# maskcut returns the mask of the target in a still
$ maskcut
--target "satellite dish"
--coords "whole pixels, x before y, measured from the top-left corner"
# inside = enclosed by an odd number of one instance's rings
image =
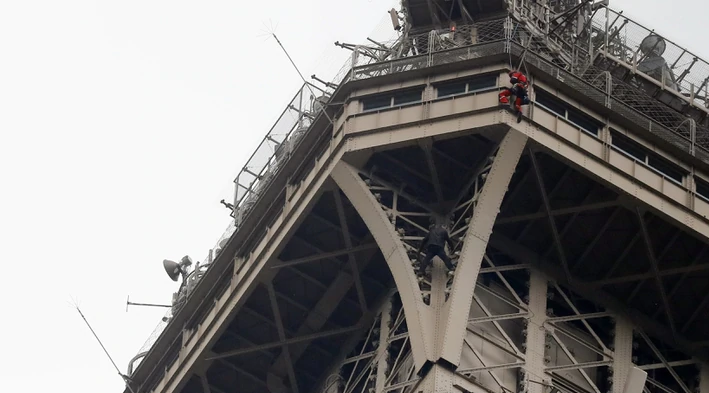
[[[176,282],[182,271],[180,265],[176,262],[168,260],[164,260],[163,263],[165,270],[170,278],[174,281]]]
[[[654,34],[646,36],[641,43],[639,47],[640,51],[645,55],[651,55],[662,56],[662,55],[666,49],[666,44],[665,40],[661,37]]]

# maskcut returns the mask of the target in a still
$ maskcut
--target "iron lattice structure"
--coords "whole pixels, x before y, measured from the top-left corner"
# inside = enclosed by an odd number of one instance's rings
[[[232,223],[211,250],[188,293],[182,293],[140,352],[144,359],[130,377],[138,392],[411,392],[415,391],[621,393],[633,365],[648,372],[646,393],[709,393],[708,341],[709,303],[706,260],[709,231],[709,138],[706,103],[709,68],[704,61],[599,3],[568,1],[481,1],[403,0],[398,38],[366,45],[337,44],[353,52],[335,79],[324,87],[304,84],[237,177]],[[447,272],[437,260],[429,274],[417,277],[418,249],[432,219],[448,222],[455,247],[447,251],[459,262],[455,272]],[[520,125],[497,102],[497,92],[506,85],[506,72],[519,67],[531,77],[533,102]]]

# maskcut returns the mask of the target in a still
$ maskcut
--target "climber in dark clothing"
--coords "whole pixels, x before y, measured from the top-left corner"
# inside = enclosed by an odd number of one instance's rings
[[[432,223],[427,234],[422,241],[418,251],[419,255],[425,246],[426,248],[426,253],[424,258],[421,263],[419,271],[421,275],[425,274],[426,269],[436,255],[441,259],[449,270],[454,270],[455,266],[451,261],[444,248],[446,242],[452,250],[454,246],[452,241],[446,228],[440,224]]]

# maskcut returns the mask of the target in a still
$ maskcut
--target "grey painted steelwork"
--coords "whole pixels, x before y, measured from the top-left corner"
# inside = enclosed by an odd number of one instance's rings
[[[351,66],[326,93],[329,105],[296,106],[297,122],[288,124],[279,140],[270,132],[266,140],[289,148],[259,159],[255,180],[237,186],[250,191],[235,202],[236,223],[227,230],[201,281],[132,375],[134,387],[141,392],[434,392],[533,392],[597,393],[622,391],[631,363],[648,372],[646,392],[683,393],[707,391],[708,296],[706,255],[709,232],[709,206],[699,188],[709,169],[702,133],[703,112],[697,94],[686,99],[678,92],[687,76],[656,73],[636,55],[628,64],[629,43],[615,42],[611,10],[589,3],[565,14],[562,24],[549,12],[569,2],[552,2],[538,6],[516,1],[506,2],[509,16],[484,19],[474,12],[459,14],[470,23],[418,34],[412,28],[386,50],[354,46]],[[413,273],[418,257],[415,252],[431,217],[450,219],[458,267],[452,275],[437,260],[429,276],[419,280]],[[508,110],[497,105],[497,94],[511,65],[522,64],[533,79],[532,104],[519,125]],[[623,67],[632,72],[630,84],[616,79]],[[441,94],[444,84],[463,86],[456,94]],[[388,105],[372,108],[368,101],[384,97]],[[661,93],[647,90],[659,74]],[[624,137],[636,144],[637,151],[620,144]],[[420,91],[420,98],[411,100],[411,91]],[[687,113],[692,121],[676,123]],[[440,14],[430,20],[443,24]]]

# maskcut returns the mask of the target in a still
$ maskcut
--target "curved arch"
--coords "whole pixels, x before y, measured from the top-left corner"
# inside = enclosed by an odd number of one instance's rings
[[[446,302],[438,320],[439,326],[443,333],[438,335],[440,352],[439,356],[455,366],[459,365],[468,321],[468,316],[473,300],[475,285],[469,284],[476,282],[487,247],[488,242],[503,199],[508,189],[509,184],[528,140],[527,136],[511,128],[503,138],[496,153],[475,207],[471,221],[465,235],[456,273],[449,298]]]
[[[383,254],[394,279],[400,295],[406,317],[410,340],[416,369],[420,370],[427,361],[435,361],[434,354],[432,310],[423,303],[418,282],[405,248],[395,229],[376,199],[359,175],[356,169],[344,161],[340,161],[331,172],[331,177],[347,197],[365,223]]]

